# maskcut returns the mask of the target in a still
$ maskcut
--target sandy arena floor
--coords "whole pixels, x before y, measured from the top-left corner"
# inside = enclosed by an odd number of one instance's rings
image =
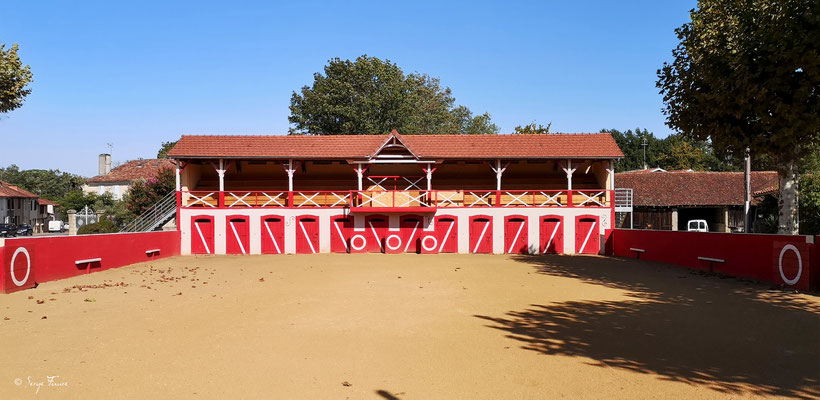
[[[665,265],[599,257],[452,255],[322,255],[299,256],[177,257],[44,284],[35,289],[0,296],[0,399],[51,398],[490,399],[671,398],[820,397],[820,298],[815,294],[795,294],[740,280],[708,276]]]

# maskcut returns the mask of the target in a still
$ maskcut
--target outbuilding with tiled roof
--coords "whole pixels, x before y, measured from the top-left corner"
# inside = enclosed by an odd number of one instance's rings
[[[694,219],[706,219],[711,231],[743,231],[743,207],[745,202],[744,172],[674,171],[667,171],[656,169],[624,172],[615,174],[616,188],[633,189],[634,228],[674,230],[685,230],[687,222]],[[776,194],[779,188],[777,171],[753,171],[751,175],[751,206],[755,207],[768,195]],[[629,219],[621,221],[622,226],[629,226]]]

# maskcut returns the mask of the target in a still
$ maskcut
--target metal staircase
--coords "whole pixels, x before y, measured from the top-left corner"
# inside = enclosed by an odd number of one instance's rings
[[[172,191],[134,220],[121,229],[120,232],[146,232],[155,230],[161,227],[170,220],[175,217],[177,208],[176,205],[176,192]]]

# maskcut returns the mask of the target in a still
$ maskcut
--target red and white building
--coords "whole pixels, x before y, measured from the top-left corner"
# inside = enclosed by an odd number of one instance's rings
[[[614,221],[613,186],[613,160],[624,156],[610,134],[494,135],[401,135],[394,131],[387,135],[285,136],[183,136],[168,156],[177,161],[178,217],[182,254],[234,254],[356,252],[483,253],[529,253],[600,254]]]

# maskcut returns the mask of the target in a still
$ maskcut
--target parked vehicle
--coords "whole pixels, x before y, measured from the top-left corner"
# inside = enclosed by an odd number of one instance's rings
[[[65,222],[61,221],[49,221],[48,224],[48,231],[51,232],[63,232],[67,229],[67,225]]]
[[[16,231],[17,236],[18,235],[25,236],[32,236],[33,234],[33,228],[31,225],[27,224],[21,224],[23,225],[19,225]]]
[[[0,237],[15,237],[17,234],[17,226],[14,224],[0,224]]]
[[[709,232],[708,225],[706,220],[699,219],[697,220],[692,220],[688,221],[687,231],[694,232]]]

